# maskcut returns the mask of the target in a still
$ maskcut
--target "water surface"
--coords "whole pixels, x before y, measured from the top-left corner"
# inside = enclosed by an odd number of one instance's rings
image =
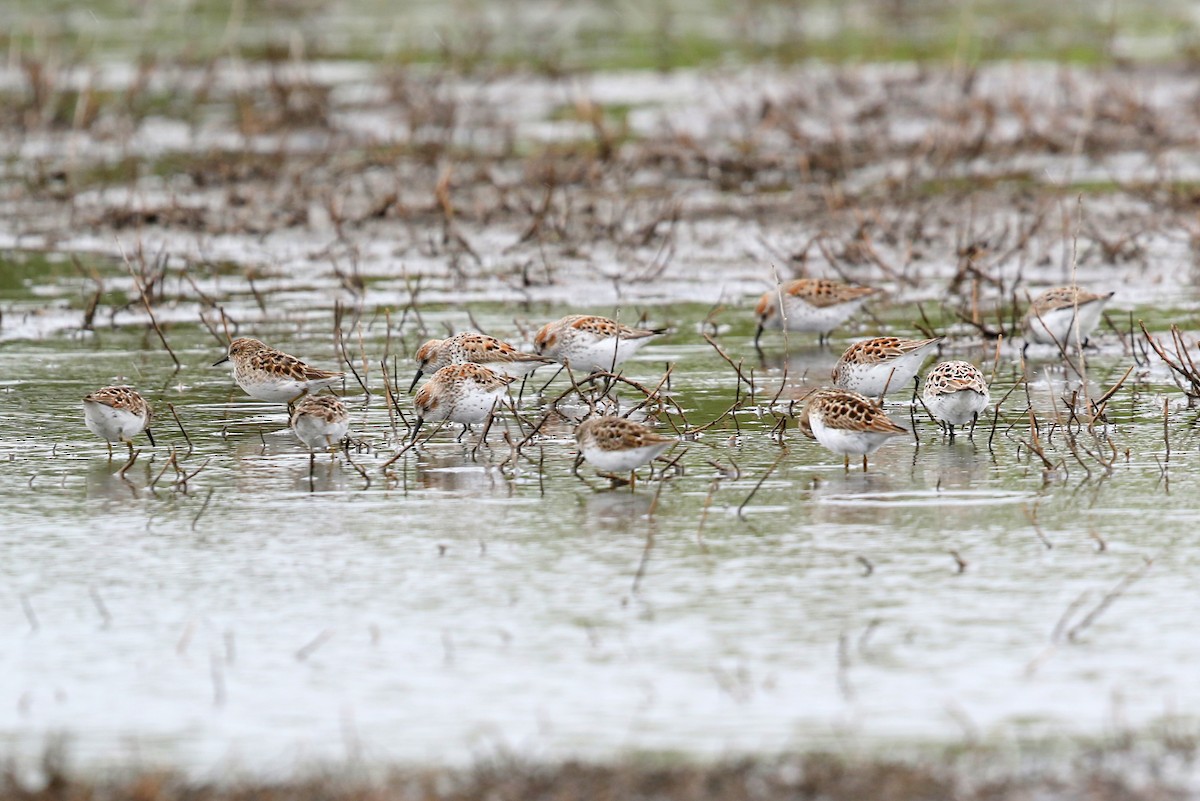
[[[1200,468],[1191,413],[1160,371],[1139,371],[1110,403],[1106,431],[1119,455],[1108,474],[1086,455],[1091,474],[1071,456],[1062,429],[1050,430],[1074,376],[1052,354],[1031,352],[1029,386],[1012,393],[997,422],[951,442],[919,415],[915,439],[900,437],[877,452],[866,475],[786,428],[782,443],[770,434],[789,402],[820,383],[845,344],[880,327],[911,334],[916,308],[897,302],[844,331],[824,350],[801,336],[767,338],[765,358],[755,355],[746,301],[720,312],[718,342],[760,382],[756,397],[684,449],[671,479],[612,491],[586,467],[575,478],[569,424],[551,421],[513,470],[502,435],[521,436],[511,416],[476,454],[447,431],[380,472],[406,430],[391,423],[378,362],[390,353],[406,387],[420,325],[394,308],[368,306],[342,322],[357,361],[361,331],[371,398],[349,380],[355,465],[321,455],[313,472],[280,407],[252,402],[215,362],[220,344],[183,306],[162,308],[180,371],[144,323],[76,331],[88,284],[66,267],[35,269],[23,258],[3,265],[0,448],[0,729],[7,751],[33,756],[50,738],[66,734],[73,756],[87,764],[162,763],[202,773],[230,765],[273,771],[324,761],[464,763],[501,750],[532,758],[604,757],[648,751],[709,755],[856,743],[871,747],[1062,734],[1096,735],[1197,713],[1200,695],[1190,667],[1197,662],[1194,535],[1200,516],[1192,493]],[[737,394],[736,375],[698,334],[710,305],[665,304],[645,310],[672,331],[626,365],[626,375],[653,386],[673,363],[670,391],[693,429],[721,415]],[[138,386],[156,408],[157,449],[139,440],[140,457],[126,475],[83,425],[79,397],[118,380]],[[266,315],[247,297],[226,307],[243,329],[325,368],[337,365],[331,306],[290,300]],[[480,303],[469,310],[488,331],[521,341],[514,317],[537,324],[569,311],[556,305],[508,308]],[[1088,356],[1089,393],[1098,398],[1133,362],[1109,331]],[[997,400],[1021,378],[1019,351],[1005,346],[994,372]],[[470,326],[464,308],[422,308],[427,333]],[[1034,407],[1054,472],[1029,455],[1028,404]],[[521,407],[531,420],[567,385],[560,377],[540,397],[531,381]],[[956,338],[947,353],[993,368],[994,352]],[[166,463],[172,448],[191,477],[184,488]],[[1170,397],[1170,462],[1163,434],[1163,397]],[[907,425],[911,414],[901,398],[891,413]],[[167,405],[173,404],[192,444],[186,442]],[[119,286],[121,270],[101,266]]]

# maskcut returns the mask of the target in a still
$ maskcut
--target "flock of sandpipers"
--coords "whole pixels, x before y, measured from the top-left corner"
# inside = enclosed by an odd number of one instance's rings
[[[457,423],[465,427],[491,420],[508,394],[510,383],[542,366],[557,363],[576,374],[611,373],[663,329],[640,329],[600,316],[571,315],[542,326],[534,340],[535,353],[527,353],[491,336],[469,332],[424,343],[416,353],[417,370],[410,393],[425,374],[431,375],[413,398],[418,430],[425,421]],[[912,340],[888,336],[856,342],[844,352],[831,373],[832,387],[811,392],[797,422],[802,433],[843,458],[847,470],[851,456],[861,456],[864,471],[868,456],[891,437],[909,432],[888,417],[881,402],[885,395],[905,390],[942,339]],[[318,369],[252,338],[236,338],[218,363],[231,362],[234,380],[251,398],[289,405],[291,429],[311,451],[336,448],[348,435],[349,415],[343,402],[333,394],[317,394],[343,379],[345,373]],[[766,292],[757,304],[756,348],[765,328],[817,334],[821,342],[880,291],[823,279],[802,278]],[[593,414],[574,429],[580,457],[602,472],[629,473],[659,457],[678,440],[624,416]],[[1096,294],[1071,286],[1047,290],[1033,300],[1023,320],[1026,342],[1056,345],[1063,351],[1083,345],[1113,293]],[[921,397],[932,416],[953,436],[955,427],[973,425],[990,401],[987,381],[977,366],[963,360],[938,363],[925,377]],[[89,394],[83,401],[87,428],[109,443],[126,443],[133,458],[133,437],[145,430],[150,437],[151,408],[131,386],[111,386]]]

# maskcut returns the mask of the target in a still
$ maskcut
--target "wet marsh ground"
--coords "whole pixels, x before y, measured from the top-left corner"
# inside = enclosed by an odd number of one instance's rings
[[[288,55],[177,61],[51,57],[21,39],[21,54],[0,67],[0,741],[16,765],[34,766],[47,748],[65,740],[72,763],[87,771],[143,767],[207,777],[231,768],[255,776],[295,776],[305,766],[462,766],[513,758],[508,793],[557,782],[637,787],[618,767],[575,769],[647,756],[705,766],[754,798],[824,777],[811,792],[879,793],[840,781],[912,781],[906,792],[937,794],[981,769],[964,752],[1014,771],[1009,792],[1059,792],[1058,778],[1124,791],[1196,787],[1192,766],[1200,694],[1193,673],[1199,78],[1181,67],[984,64],[729,65],[667,72],[468,68]],[[571,416],[584,406],[540,370],[486,446],[444,431],[389,463],[408,439],[410,357],[424,338],[475,327],[528,348],[538,325],[572,311],[668,327],[622,373],[649,390],[658,429],[686,434],[669,466],[633,491],[572,474]],[[916,432],[883,448],[865,475],[794,431],[804,394],[824,384],[839,352],[856,338],[883,333],[946,336],[943,357],[969,358],[990,377],[995,402],[973,437],[947,441],[921,410],[897,395],[889,411]],[[212,366],[230,335],[253,335],[324,368],[346,369],[352,440],[338,457],[309,458],[288,430],[282,407],[253,402]],[[809,273],[886,289],[827,349],[808,336],[768,333],[755,353],[752,305],[767,287]],[[1118,293],[1083,359],[1022,345],[1017,320],[1031,293],[1069,281]],[[156,409],[157,448],[141,440],[136,463],[108,453],[84,428],[78,399],[100,385],[135,384]],[[651,785],[700,792],[654,767],[629,769]],[[647,396],[627,383],[614,392],[626,409]],[[725,758],[754,760],[758,779]]]

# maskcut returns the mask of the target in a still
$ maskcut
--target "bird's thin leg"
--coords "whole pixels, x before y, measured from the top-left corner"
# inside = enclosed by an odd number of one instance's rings
[[[844,470],[847,474],[849,471],[849,458],[848,454],[844,456]]]
[[[949,435],[949,439],[952,443],[955,438],[955,428],[953,424],[948,423],[947,426]]]
[[[868,471],[868,458],[865,453],[862,458],[862,467],[864,473]]]
[[[977,423],[979,415],[977,411],[973,417],[968,437],[973,441],[973,437],[974,433]]]

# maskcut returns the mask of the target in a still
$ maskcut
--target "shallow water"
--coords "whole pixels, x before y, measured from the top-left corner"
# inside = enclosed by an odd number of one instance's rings
[[[1167,468],[1162,399],[1182,397],[1157,370],[1138,371],[1109,404],[1108,432],[1119,455],[1109,476],[1092,460],[1092,476],[1069,454],[1062,431],[1041,433],[1049,454],[1066,467],[1048,474],[1019,442],[1030,438],[1024,387],[1008,397],[999,421],[949,443],[928,420],[917,417],[918,443],[900,436],[877,453],[865,475],[787,428],[782,445],[769,434],[790,401],[821,382],[843,346],[879,326],[862,320],[821,350],[803,336],[769,336],[765,361],[755,356],[745,300],[720,313],[720,344],[760,381],[757,393],[739,412],[672,452],[682,469],[668,480],[612,491],[586,467],[574,478],[569,425],[551,422],[513,471],[502,435],[520,436],[511,415],[476,455],[447,430],[380,473],[406,429],[392,429],[378,364],[385,354],[397,355],[400,386],[412,375],[405,357],[422,338],[414,319],[373,307],[343,321],[351,356],[366,352],[371,400],[352,406],[353,466],[321,455],[313,472],[280,407],[251,402],[215,362],[221,347],[184,306],[162,308],[180,371],[144,324],[73,331],[88,286],[68,268],[31,268],[29,278],[0,284],[4,341],[0,349],[0,543],[0,732],[6,752],[33,757],[50,738],[65,735],[73,758],[86,764],[164,763],[201,774],[233,766],[267,772],[327,761],[463,763],[501,750],[534,759],[657,751],[705,755],[839,744],[876,746],[1062,734],[1096,735],[1198,713],[1200,692],[1192,673],[1200,645],[1188,632],[1200,606],[1191,590],[1198,511],[1192,491],[1200,471],[1193,412],[1173,404]],[[717,418],[735,400],[735,375],[697,333],[709,305],[649,306],[649,318],[673,329],[626,365],[626,374],[652,387],[672,363],[670,391],[693,428]],[[155,406],[157,449],[146,443],[127,476],[83,426],[79,397],[116,380],[135,384]],[[322,367],[337,365],[331,309],[301,294],[267,316],[247,297],[225,308],[256,335]],[[1045,426],[1061,409],[1067,372],[1045,351],[1031,353],[1028,400]],[[521,340],[513,316],[538,323],[568,309],[478,304],[470,311],[488,332]],[[1133,362],[1109,331],[1088,358],[1091,397],[1113,385]],[[1016,349],[1003,349],[992,393],[997,400],[1020,378]],[[430,332],[469,325],[461,310],[428,306],[421,315]],[[561,377],[538,399],[541,373],[522,398],[522,413],[535,420],[544,401],[568,387]],[[880,310],[882,325],[906,334],[915,308],[901,302]],[[992,350],[951,348],[948,352],[992,368]],[[179,487],[166,461],[172,447],[191,478]],[[901,399],[891,413],[907,425],[911,415]],[[173,404],[191,441],[190,449],[167,406]],[[350,380],[344,394],[359,402],[363,391]],[[118,286],[120,269],[102,267]]]

